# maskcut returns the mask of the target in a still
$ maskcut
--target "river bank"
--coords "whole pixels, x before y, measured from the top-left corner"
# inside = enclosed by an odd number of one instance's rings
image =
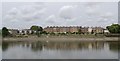
[[[50,37],[52,38],[46,37],[26,37],[24,38],[4,38],[1,40],[5,41],[10,42],[8,41],[20,42],[29,41],[27,42],[31,41],[29,42],[36,41],[119,41],[119,38],[117,37],[100,37],[102,38],[98,37],[99,38],[95,37],[91,38],[83,37],[82,38],[76,37]]]

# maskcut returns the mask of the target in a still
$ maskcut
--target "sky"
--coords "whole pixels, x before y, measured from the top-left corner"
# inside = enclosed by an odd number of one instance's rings
[[[3,2],[2,5],[2,26],[4,26],[8,28],[13,28],[22,29],[29,28],[33,25],[36,25],[44,27],[49,26],[91,26],[98,26],[105,27],[114,23],[118,23],[118,3],[116,2]]]
[[[119,0],[2,0],[2,2],[119,2]]]

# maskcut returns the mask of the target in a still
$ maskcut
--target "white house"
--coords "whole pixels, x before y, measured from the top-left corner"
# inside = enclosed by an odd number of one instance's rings
[[[92,27],[90,27],[89,26],[88,31],[91,35],[92,29],[93,31]]]
[[[104,28],[104,33],[110,33],[109,30],[105,29]]]

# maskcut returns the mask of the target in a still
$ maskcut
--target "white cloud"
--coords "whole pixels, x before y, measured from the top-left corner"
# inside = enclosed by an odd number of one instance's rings
[[[17,15],[19,12],[20,11],[16,8],[12,8],[9,12],[8,10],[8,14],[13,15]]]
[[[22,20],[27,21],[34,21],[32,20],[36,21],[34,20],[39,20],[43,18],[45,13],[46,8],[45,10],[45,8],[41,8],[40,10],[40,6],[38,10],[38,6],[39,5],[25,5],[20,7],[14,8],[13,8],[9,11],[8,12],[5,16],[4,18],[7,22],[7,20],[14,21],[16,20],[17,21],[21,20],[20,21]],[[36,8],[37,6],[37,9],[34,8]]]
[[[59,14],[59,16],[62,18],[67,19],[71,19],[75,17],[76,12],[74,11],[77,9],[74,9],[78,6],[64,6],[60,9]]]
[[[87,10],[86,8],[86,13],[89,15],[97,15],[98,13],[96,8],[88,8]]]
[[[4,24],[9,27],[24,28],[24,26],[29,27],[34,24],[35,25],[40,25],[45,27],[46,26],[55,25],[53,26],[58,25],[64,26],[75,25],[81,26],[79,25],[85,26],[83,25],[88,26],[96,26],[101,25],[105,26],[105,25],[116,21],[112,21],[116,19],[117,15],[116,16],[117,11],[116,11],[117,6],[115,4],[111,3],[104,3],[100,4],[96,3],[90,3],[86,5],[84,4],[86,3],[43,3],[45,4],[41,3],[18,3],[18,5],[14,3],[3,3],[6,4],[4,8],[3,15],[4,13],[3,20]],[[14,25],[13,23],[14,21]],[[18,26],[15,26],[16,25]]]
[[[88,3],[84,6],[86,6],[86,14],[89,15],[95,15],[95,16],[100,14],[99,7],[100,9],[99,4],[100,3],[94,3],[90,2],[92,3]]]
[[[115,15],[114,14],[110,12],[107,12],[103,14],[102,12],[101,17],[106,18],[111,18]]]
[[[47,23],[54,24],[56,21],[57,20],[55,15],[50,15],[46,20]]]
[[[109,12],[104,12],[106,13],[101,13],[99,16],[98,22],[105,23],[113,22],[113,20],[116,21],[116,20],[113,13]]]
[[[99,3],[100,2],[96,3],[92,2],[89,2],[85,4],[87,8],[97,7]]]
[[[20,16],[20,11],[16,8],[12,8],[11,10],[7,12],[7,15],[3,16],[3,20],[7,21],[11,21],[14,22],[15,20],[15,23]]]

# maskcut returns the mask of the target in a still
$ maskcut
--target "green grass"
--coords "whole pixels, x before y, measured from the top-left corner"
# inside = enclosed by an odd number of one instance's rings
[[[73,38],[71,37],[76,38],[94,38],[92,37],[96,38],[101,37],[106,37],[103,35],[98,35],[96,36],[92,34],[85,34],[87,35],[79,34],[70,34],[68,35],[42,35],[39,37],[69,37]]]

